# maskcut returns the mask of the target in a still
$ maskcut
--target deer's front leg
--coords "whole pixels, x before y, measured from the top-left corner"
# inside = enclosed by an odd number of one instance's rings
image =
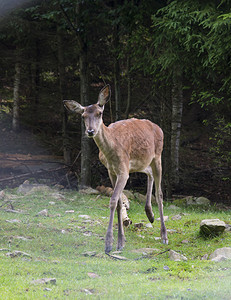
[[[123,174],[117,176],[114,191],[110,200],[110,216],[108,228],[106,235],[105,246],[105,253],[109,253],[112,249],[113,241],[113,223],[115,211],[116,208],[119,207],[117,210],[118,216],[118,247],[116,248],[122,248],[124,244],[124,239],[125,241],[124,234],[122,220],[122,211],[121,209],[122,207],[120,203],[118,207],[118,202],[120,198],[122,192],[126,184],[128,178],[128,174],[123,173]]]

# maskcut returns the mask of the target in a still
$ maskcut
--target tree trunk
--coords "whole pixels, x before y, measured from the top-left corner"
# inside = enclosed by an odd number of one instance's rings
[[[114,56],[114,76],[115,94],[115,115],[116,121],[120,119],[121,117],[121,101],[120,82],[120,66],[118,56],[119,40],[118,29],[118,25],[114,26],[113,34],[113,38]]]
[[[57,27],[57,40],[58,56],[58,60],[59,80],[59,85],[60,99],[61,107],[62,127],[62,133],[63,147],[63,151],[64,161],[68,164],[72,163],[71,162],[71,152],[67,131],[67,114],[66,109],[65,109],[63,104],[65,87],[65,71],[64,67],[63,48],[62,46],[63,44],[61,32],[59,27]]]
[[[166,88],[165,90],[161,90],[160,88],[159,92],[158,97],[160,97],[160,103],[161,119],[160,124],[162,129],[164,133],[164,145],[162,157],[163,173],[163,178],[162,182],[163,186],[163,190],[165,198],[170,199],[172,195],[171,174],[171,168],[168,166],[171,166],[171,103],[169,103],[169,99],[171,98],[171,92],[170,88]]]
[[[89,98],[88,61],[88,55],[87,34],[87,30],[81,31],[78,29],[84,24],[81,24],[81,15],[82,5],[84,5],[84,1],[76,1],[76,27],[72,22],[61,5],[60,7],[70,26],[75,33],[77,38],[79,50],[79,56],[80,78],[80,94],[81,104],[84,106],[89,105]],[[85,130],[84,123],[82,120],[81,126],[81,130],[82,134],[81,139],[81,168],[80,189],[91,185],[91,167],[90,163],[91,151],[91,140],[85,136]]]
[[[21,66],[19,62],[16,62],[15,65],[15,69],[14,86],[13,106],[13,110],[12,127],[13,131],[18,131],[19,129],[19,94],[20,80]]]
[[[131,77],[130,66],[131,62],[130,55],[128,52],[127,63],[127,103],[125,113],[125,117],[128,118],[130,110],[131,100]]]
[[[84,123],[82,120],[81,127],[82,134],[81,141],[81,188],[92,185],[91,184],[91,167],[90,163],[91,163],[90,159],[91,155],[91,140],[86,136]],[[88,71],[88,64],[87,45],[85,42],[84,45],[80,52],[79,60],[80,68],[80,93],[81,103],[84,107],[85,106],[89,105],[89,92]]]
[[[172,110],[171,133],[171,163],[172,179],[172,183],[176,188],[179,183],[179,157],[180,145],[181,123],[182,119],[183,103],[182,80],[182,76],[181,71],[180,69],[175,69],[173,74],[172,97]]]

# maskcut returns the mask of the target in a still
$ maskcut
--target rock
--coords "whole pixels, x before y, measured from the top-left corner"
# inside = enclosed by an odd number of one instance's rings
[[[231,247],[222,247],[224,248],[219,248],[214,251],[210,256],[209,259],[215,261],[217,260],[214,260],[216,257],[221,256],[225,258],[226,259],[231,259]],[[221,259],[220,257],[219,259]]]
[[[14,250],[16,251],[6,253],[6,256],[13,258],[15,257],[19,257],[19,256],[32,258],[33,257],[29,254],[21,251]]]
[[[98,278],[101,277],[97,274],[92,272],[88,272],[87,275],[91,278]]]
[[[1,191],[0,192],[0,200],[3,200],[5,196],[5,191],[3,190]]]
[[[150,223],[148,223],[144,226],[147,228],[153,228],[152,224]]]
[[[227,260],[227,258],[226,257],[222,255],[219,255],[210,260],[216,262],[221,262]]]
[[[25,241],[29,241],[32,239],[21,236],[16,236],[13,238]]]
[[[51,195],[53,199],[58,200],[65,200],[65,196],[63,194],[59,193],[52,193]]]
[[[145,225],[141,222],[139,223],[134,223],[134,227],[136,228],[140,228],[139,229],[143,227]]]
[[[11,223],[20,223],[21,221],[22,220],[14,219],[9,219],[11,220],[6,220],[6,222]]]
[[[201,259],[202,260],[207,260],[208,258],[208,254],[206,254],[202,256]]]
[[[81,292],[83,292],[87,295],[92,295],[94,293],[94,289],[81,289]]]
[[[205,206],[210,206],[210,200],[204,197],[199,197],[195,199],[196,205]]]
[[[226,227],[226,226],[225,222],[221,221],[218,219],[204,219],[206,220],[202,220],[200,224],[200,234],[206,236],[215,236],[220,234],[223,233]]]
[[[80,215],[77,217],[85,219],[90,219],[90,216],[88,215]]]
[[[38,212],[36,216],[44,216],[48,217],[48,211],[49,210],[45,209],[43,210],[39,212]]]
[[[56,278],[41,278],[43,279],[39,279],[31,281],[31,284],[50,284],[48,283],[52,284],[56,284]]]
[[[146,196],[140,193],[136,192],[135,194],[134,192],[135,199],[136,199],[142,202],[146,202]]]
[[[179,210],[180,208],[178,206],[174,205],[170,205],[168,208],[172,210]]]
[[[175,250],[170,250],[169,252],[169,256],[170,260],[177,261],[187,261],[187,258],[183,255],[174,251]]]
[[[183,244],[187,244],[191,242],[188,240],[182,240],[181,243]]]
[[[226,227],[225,231],[228,231],[226,232],[231,231],[231,225],[227,224],[226,223]]]
[[[188,196],[186,197],[181,199],[177,199],[173,201],[173,203],[174,205],[182,207],[187,206],[197,206],[208,207],[210,204],[210,200],[204,197],[198,197]]]
[[[76,211],[72,210],[69,210],[65,211],[65,213],[74,213]]]
[[[168,221],[169,219],[169,217],[168,216],[164,216],[164,222]],[[160,221],[160,218],[155,219],[158,221]]]
[[[181,220],[182,219],[181,214],[180,216],[179,214],[174,216],[170,219],[175,220]]]
[[[96,251],[90,251],[82,253],[83,256],[88,257],[92,257],[96,255]]]
[[[151,248],[141,248],[139,249],[134,249],[130,251],[133,253],[140,253],[145,254],[143,253],[147,254],[151,254],[151,253],[160,251],[159,249]]]
[[[99,195],[100,194],[99,191],[90,187],[83,189],[79,191],[80,193],[90,195]]]
[[[122,261],[127,260],[128,260],[126,257],[112,254],[107,254],[108,256],[114,259],[119,260],[124,260]]]
[[[40,184],[32,184],[28,182],[30,181],[26,180],[25,182],[18,187],[17,192],[18,193],[25,195],[29,193],[30,192],[32,193],[40,191],[46,191],[50,190],[50,187],[46,186],[48,185]]]
[[[124,190],[123,193],[128,199],[133,200],[135,199],[135,197],[133,193],[129,190]]]
[[[49,204],[51,205],[55,205],[55,202],[54,201],[50,201]]]

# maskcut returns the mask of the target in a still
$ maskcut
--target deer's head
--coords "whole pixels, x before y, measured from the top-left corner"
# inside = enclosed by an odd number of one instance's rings
[[[81,114],[84,121],[85,126],[86,130],[85,132],[88,137],[92,138],[96,136],[98,132],[103,121],[102,122],[102,117],[104,109],[104,105],[110,100],[111,92],[111,90],[110,85],[106,85],[100,92],[98,98],[98,100],[96,104],[90,105],[85,107],[78,103],[78,102],[71,100],[64,100],[64,106],[70,111],[74,113]]]

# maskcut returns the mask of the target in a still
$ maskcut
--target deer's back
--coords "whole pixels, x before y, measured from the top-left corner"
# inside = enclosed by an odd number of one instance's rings
[[[113,141],[113,147],[109,165],[113,164],[113,153],[114,151],[115,162],[117,159],[117,154],[124,160],[129,161],[129,168],[130,172],[141,171],[149,165],[155,156],[160,156],[162,151],[163,145],[163,133],[160,127],[148,120],[142,119],[142,120],[133,118],[131,119],[118,121],[109,125],[108,128],[110,132],[110,136]],[[100,152],[100,160],[107,166],[104,155]]]

